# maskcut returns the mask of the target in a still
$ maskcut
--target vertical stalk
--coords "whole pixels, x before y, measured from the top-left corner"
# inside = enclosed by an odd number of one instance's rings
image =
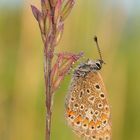
[[[64,16],[66,19],[66,16],[71,10],[73,6],[73,0],[67,0],[64,7],[61,5],[65,2],[60,0],[52,1],[54,0],[41,0],[42,9],[41,11],[37,8],[35,6],[31,5],[32,11],[35,18],[38,22],[44,47],[44,72],[45,86],[46,102],[45,100],[46,106],[46,133],[45,140],[50,140],[51,130],[52,107],[53,97],[54,91],[59,87],[60,83],[63,79],[66,74],[70,68],[73,62],[77,61],[81,56],[82,55],[68,54],[70,53],[64,54],[63,53],[62,57],[58,57],[58,59],[56,62],[62,62],[63,59],[65,59],[69,62],[68,65],[64,66],[66,67],[62,69],[60,69],[61,64],[58,69],[57,65],[53,65],[57,67],[53,67],[52,65],[53,57],[55,47],[58,42],[56,44],[56,41],[59,33],[60,35],[63,31],[64,23]],[[56,78],[53,82],[51,75],[52,75],[52,71],[56,73],[63,73],[63,75],[55,77]],[[47,20],[48,21],[50,22],[47,23]],[[53,3],[54,1],[55,3],[55,4]]]
[[[46,106],[47,110],[46,114],[47,112],[46,117],[46,140],[50,140],[50,135],[51,127],[51,123],[52,109],[52,103],[51,88],[51,81],[50,77],[51,73],[51,65],[52,59],[49,57],[47,60],[47,67],[48,67],[46,83],[47,83],[46,86]]]
[[[51,123],[52,109],[51,104],[52,100],[51,95],[52,97],[51,92],[51,80],[50,76],[51,74],[51,70],[52,58],[49,56],[47,56],[48,54],[47,50],[46,52],[46,47],[44,47],[44,70],[45,82],[45,86],[46,92],[45,90],[46,98],[46,110],[47,108],[46,113],[46,138],[44,139],[49,140],[50,140]]]
[[[47,110],[46,119],[46,140],[50,140],[51,125],[52,111],[52,96],[53,92],[52,94],[51,77],[51,72],[52,64],[54,49],[54,43],[56,31],[56,27],[54,21],[54,11],[51,5],[51,4],[50,2],[51,12],[51,17],[52,27],[52,31],[50,35],[50,40],[47,52],[45,50],[45,54],[46,58],[45,56],[46,65],[48,69],[46,70],[47,74],[46,85],[46,106]],[[45,47],[46,49],[46,46]]]

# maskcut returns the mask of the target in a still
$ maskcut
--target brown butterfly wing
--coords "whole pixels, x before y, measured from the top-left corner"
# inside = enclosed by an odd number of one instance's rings
[[[74,76],[71,82],[68,94],[66,98],[66,118],[69,124],[77,134],[83,137],[93,140],[110,140],[111,138],[111,126],[110,109],[107,97],[107,93],[102,79],[99,73],[100,72],[90,72],[84,77],[78,77],[80,78],[75,77]]]

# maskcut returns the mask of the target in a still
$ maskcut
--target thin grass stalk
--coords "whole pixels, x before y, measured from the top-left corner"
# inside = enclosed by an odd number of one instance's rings
[[[41,11],[36,8],[35,6],[31,6],[33,14],[39,25],[40,30],[43,43],[44,47],[44,77],[45,81],[46,107],[46,133],[45,140],[50,140],[51,138],[51,127],[53,99],[53,95],[60,85],[60,84],[69,70],[72,66],[72,64],[76,62],[83,54],[83,53],[76,54],[68,53],[59,53],[57,57],[58,57],[54,65],[52,63],[54,56],[54,52],[55,48],[58,44],[59,43],[61,38],[58,38],[59,34],[62,35],[64,28],[64,16],[69,14],[74,4],[74,0],[65,0],[67,1],[59,0],[41,0]],[[48,19],[48,27],[46,24]],[[66,12],[64,14],[63,10],[64,11]],[[53,73],[55,73],[56,77]]]

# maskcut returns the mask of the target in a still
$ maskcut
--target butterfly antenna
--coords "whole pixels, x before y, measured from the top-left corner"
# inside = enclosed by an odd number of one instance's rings
[[[103,60],[100,48],[98,43],[98,39],[96,35],[94,38],[94,40],[96,44],[97,48],[100,58],[100,59],[104,64],[105,62]]]

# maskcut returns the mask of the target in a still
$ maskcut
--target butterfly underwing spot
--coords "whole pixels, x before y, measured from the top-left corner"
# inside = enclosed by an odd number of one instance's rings
[[[74,103],[73,106],[73,110],[76,111],[80,108],[79,107],[78,103]]]
[[[92,137],[91,135],[91,140],[96,140],[96,136],[94,134]]]
[[[74,102],[75,101],[75,97],[72,96],[70,99],[71,102]]]
[[[106,114],[110,115],[110,110],[108,105],[105,105],[104,108]]]
[[[108,121],[107,123],[107,115],[106,114],[102,114],[101,117],[102,125],[103,127],[107,125]]]
[[[91,93],[91,91],[89,87],[87,90],[86,88],[86,93],[89,94]]]
[[[103,140],[103,137],[101,136],[97,139],[99,140]]]
[[[94,114],[97,118],[99,116],[100,112],[97,110],[95,110]]]
[[[94,86],[97,91],[100,91],[101,89],[100,85],[98,84],[100,83],[95,83]]]
[[[97,131],[101,129],[101,125],[99,125],[101,124],[97,125],[96,129]]]
[[[105,95],[102,91],[101,93],[100,91],[99,96],[102,100],[105,99]]]
[[[105,129],[104,138],[104,140],[111,140],[111,135],[110,130]]]
[[[110,140],[110,136],[108,135],[106,135],[105,138],[105,140]]]
[[[95,123],[92,119],[89,124],[89,130],[93,131],[94,129],[95,131]]]
[[[79,104],[78,106],[78,103],[75,103],[74,106],[76,108],[78,108]]]
[[[82,103],[80,106],[80,110],[84,110],[84,105]]]
[[[92,108],[89,108],[87,111],[85,116],[89,119],[87,120],[92,120],[93,119],[94,111]]]
[[[97,121],[96,124],[96,129],[97,131],[101,129],[101,121]]]
[[[102,121],[102,125],[105,126],[107,125],[107,119]]]
[[[81,90],[79,94],[79,99],[81,99],[84,93],[84,90]]]
[[[103,108],[103,103],[98,103],[98,108],[101,109]]]
[[[69,120],[72,122],[74,121],[75,117],[75,113],[73,111],[69,111],[67,115]]]
[[[92,104],[94,103],[95,99],[96,98],[92,95],[88,97],[88,101]]]
[[[81,116],[77,116],[79,117],[75,118],[74,123],[75,125],[80,127],[81,126],[82,118]]]
[[[106,105],[104,106],[106,111],[109,111],[109,107],[110,106]]]
[[[84,129],[88,129],[89,120],[87,118],[83,120],[85,121],[82,122],[82,128]]]

